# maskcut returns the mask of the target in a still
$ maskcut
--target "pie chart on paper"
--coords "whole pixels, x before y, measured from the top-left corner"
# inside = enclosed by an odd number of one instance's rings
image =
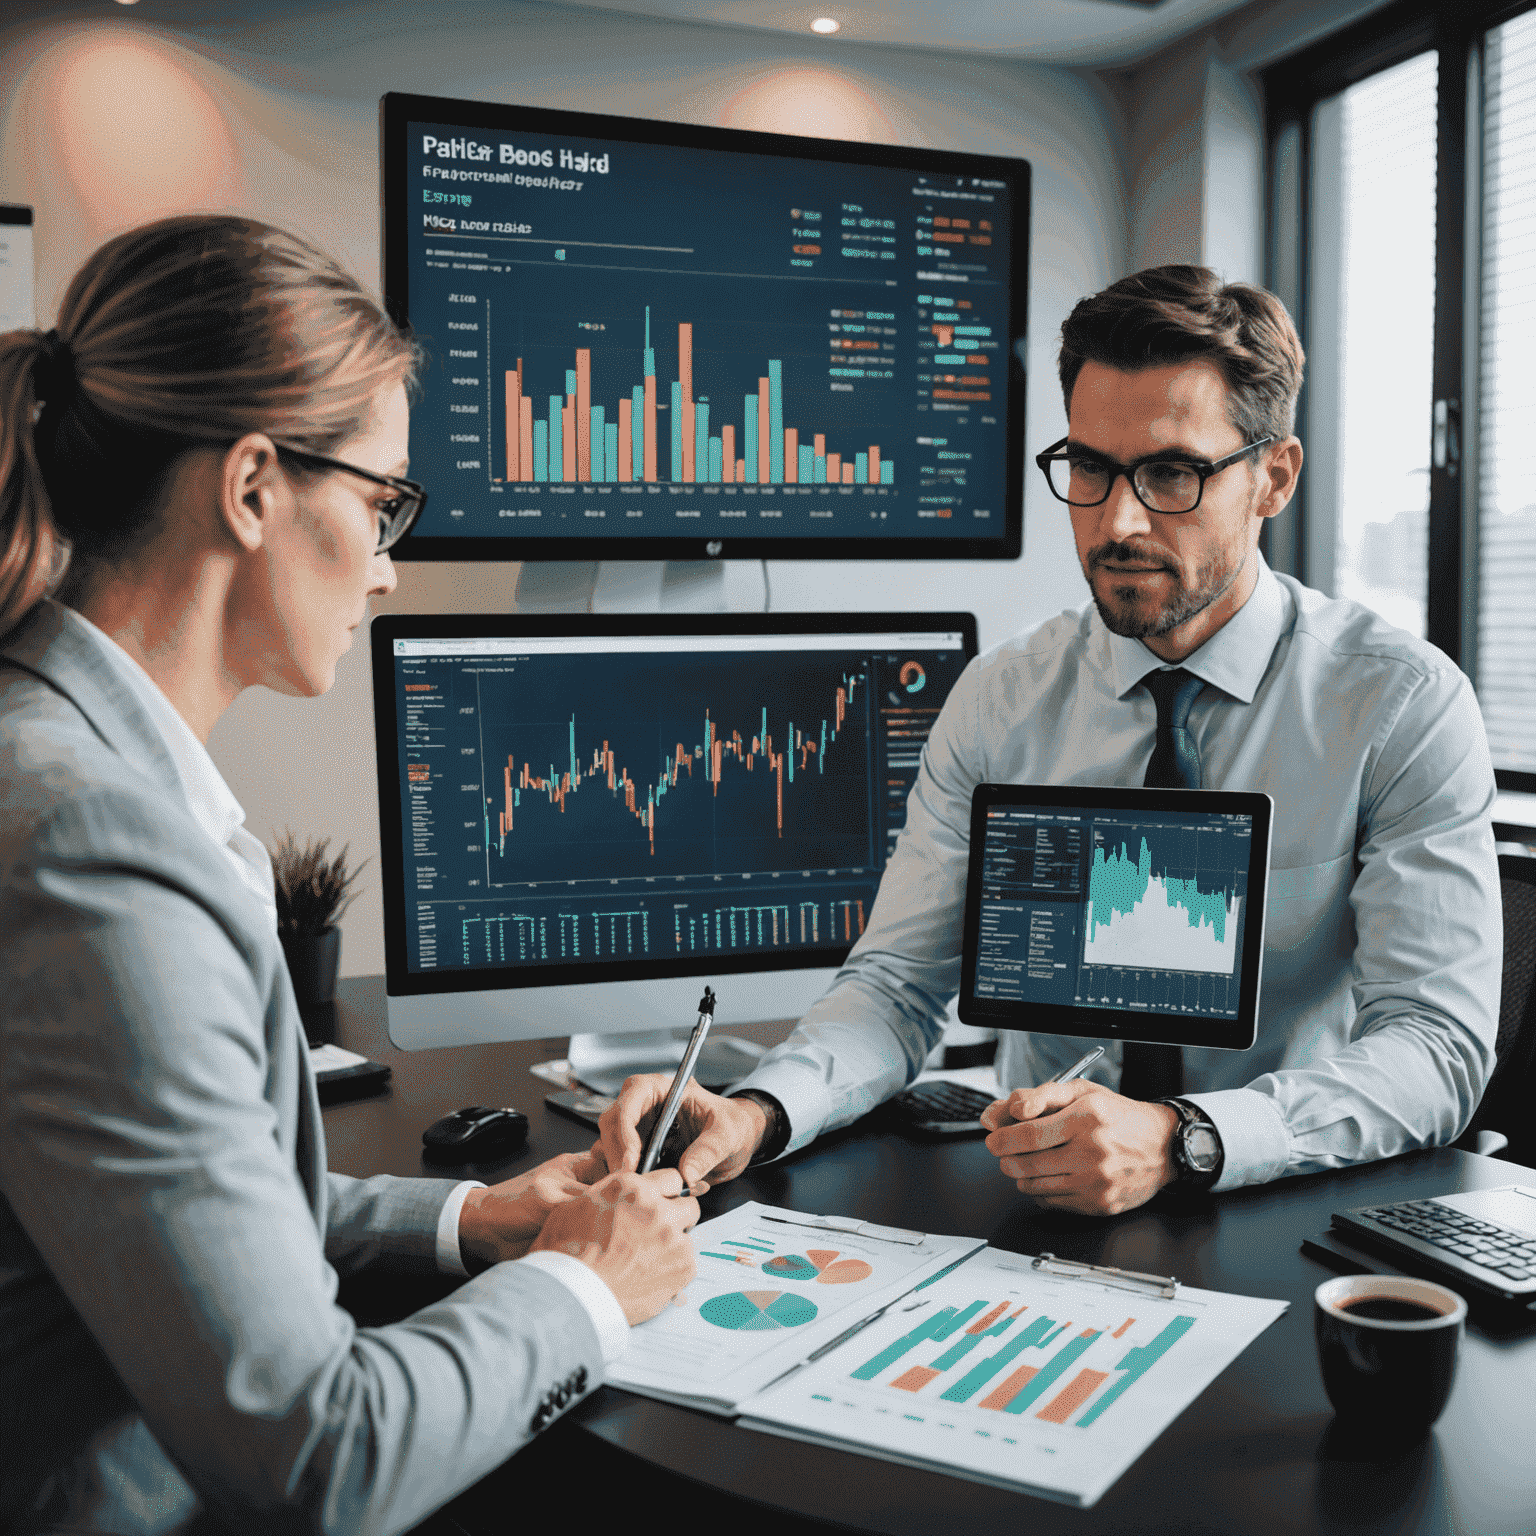
[[[774,1278],[830,1284],[847,1284],[863,1280],[872,1273],[872,1265],[860,1259],[838,1259],[838,1250],[808,1249],[803,1256],[794,1254],[778,1255],[762,1264],[763,1271]]]
[[[812,1321],[819,1314],[815,1304],[800,1296],[773,1290],[732,1292],[713,1297],[703,1303],[699,1310],[704,1320],[718,1327],[738,1331],[764,1331],[801,1326]]]

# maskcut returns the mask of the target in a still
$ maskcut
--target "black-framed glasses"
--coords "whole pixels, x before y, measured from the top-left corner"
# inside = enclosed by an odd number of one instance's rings
[[[416,523],[427,501],[428,493],[420,484],[402,478],[384,475],[332,458],[302,450],[273,441],[280,454],[304,465],[346,472],[389,488],[397,494],[376,508],[379,521],[379,540],[374,553],[385,552],[403,538]]]
[[[1195,510],[1202,498],[1205,484],[1210,477],[1276,440],[1268,435],[1216,461],[1189,458],[1176,450],[1165,450],[1123,464],[1103,454],[1070,447],[1066,437],[1036,456],[1036,461],[1056,498],[1074,507],[1094,507],[1107,501],[1116,479],[1124,474],[1141,504],[1150,511],[1166,514],[1182,514]]]

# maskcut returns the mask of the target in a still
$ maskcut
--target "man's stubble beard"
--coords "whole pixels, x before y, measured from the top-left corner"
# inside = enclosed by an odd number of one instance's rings
[[[1220,600],[1238,579],[1247,563],[1248,552],[1244,544],[1224,548],[1198,569],[1193,584],[1185,582],[1176,570],[1170,571],[1177,583],[1172,596],[1150,616],[1139,610],[1137,586],[1121,587],[1122,608],[1112,607],[1100,597],[1091,577],[1103,559],[1118,558],[1127,561],[1146,558],[1142,553],[1119,544],[1104,546],[1090,553],[1087,576],[1093,601],[1108,630],[1123,637],[1140,639],[1163,636],[1184,624]],[[1115,587],[1110,587],[1112,597],[1117,595]]]

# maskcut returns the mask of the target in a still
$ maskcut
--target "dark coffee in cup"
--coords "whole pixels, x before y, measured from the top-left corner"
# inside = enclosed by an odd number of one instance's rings
[[[1452,1386],[1466,1314],[1465,1300],[1444,1286],[1415,1278],[1382,1276],[1348,1276],[1326,1282],[1315,1293],[1314,1321],[1324,1387],[1341,1420],[1360,1432],[1401,1440],[1422,1434],[1443,1410]]]
[[[1339,1304],[1353,1317],[1361,1317],[1392,1321],[1426,1321],[1442,1315],[1434,1308],[1417,1302],[1390,1296],[1367,1296],[1349,1299]]]

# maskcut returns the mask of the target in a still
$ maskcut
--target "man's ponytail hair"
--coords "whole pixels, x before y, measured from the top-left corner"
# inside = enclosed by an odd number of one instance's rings
[[[420,352],[351,276],[306,241],[255,220],[230,216],[186,216],[167,219],[114,238],[89,259],[68,288],[55,331],[0,334],[0,635],[16,624],[72,564],[72,581],[140,546],[154,528],[167,478],[184,452],[199,446],[225,446],[256,430],[310,452],[327,454],[364,428],[379,388],[396,381],[414,384]]]
[[[1283,303],[1269,291],[1243,283],[1224,284],[1212,269],[1193,265],[1169,265],[1138,272],[1079,302],[1063,325],[1058,368],[1067,412],[1082,364],[1090,361],[1124,372],[1207,359],[1221,371],[1229,393],[1229,419],[1247,442],[1292,436],[1305,359],[1297,332]]]

